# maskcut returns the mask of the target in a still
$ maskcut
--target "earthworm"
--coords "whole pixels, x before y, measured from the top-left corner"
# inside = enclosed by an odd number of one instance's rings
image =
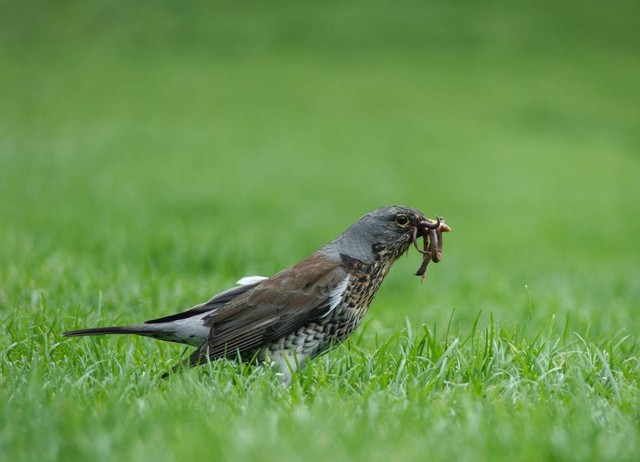
[[[443,217],[438,217],[435,223],[426,220],[418,223],[412,230],[412,239],[414,246],[423,256],[422,264],[415,274],[421,277],[421,281],[424,282],[427,267],[430,262],[438,263],[442,257],[442,244],[443,238],[442,233],[450,231],[452,229],[445,224]],[[420,248],[417,241],[418,237],[423,237],[423,249]]]

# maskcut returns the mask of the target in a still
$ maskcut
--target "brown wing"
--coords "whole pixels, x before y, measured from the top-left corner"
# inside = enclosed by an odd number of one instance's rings
[[[315,253],[295,266],[278,273],[252,290],[238,296],[225,305],[211,313],[205,320],[205,325],[211,326],[211,333],[208,341],[191,356],[190,365],[196,365],[206,358],[213,360],[226,356],[234,357],[238,354],[248,354],[260,346],[292,333],[312,320],[321,318],[326,315],[337,305],[348,280],[348,275],[338,262],[331,261],[321,254]]]
[[[145,324],[151,324],[166,323],[192,317],[209,311],[213,311],[223,306],[235,298],[255,287],[264,281],[248,284],[232,288],[213,296],[209,301],[195,306],[185,311],[160,318],[145,321]]]

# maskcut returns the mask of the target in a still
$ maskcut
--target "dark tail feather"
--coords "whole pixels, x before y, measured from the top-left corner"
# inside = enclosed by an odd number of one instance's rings
[[[68,337],[77,336],[87,336],[111,334],[127,334],[148,335],[154,331],[143,326],[137,326],[133,325],[131,326],[116,326],[92,328],[74,330],[65,332],[61,335]]]
[[[181,339],[177,338],[171,333],[163,329],[157,325],[151,325],[114,326],[91,328],[68,331],[61,334],[66,337],[83,336],[89,336],[111,334],[132,334],[152,337],[161,340],[170,341],[180,343],[187,343]],[[190,362],[188,358],[187,360],[178,363],[169,370],[163,373],[161,378],[166,378],[179,370],[183,369],[190,366]]]

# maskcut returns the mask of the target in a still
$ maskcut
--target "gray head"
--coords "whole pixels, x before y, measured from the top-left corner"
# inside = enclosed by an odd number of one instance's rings
[[[322,248],[321,252],[333,258],[339,258],[343,254],[369,264],[380,258],[393,261],[406,252],[412,242],[412,231],[427,219],[424,214],[418,210],[403,206],[392,205],[374,210],[365,215],[334,240]]]

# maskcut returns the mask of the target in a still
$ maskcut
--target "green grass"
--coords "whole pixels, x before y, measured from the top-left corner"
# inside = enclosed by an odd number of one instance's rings
[[[0,298],[0,460],[511,460],[606,461],[637,460],[640,434],[640,240],[640,41],[637,37],[638,2],[586,3],[379,2],[306,6],[290,2],[199,5],[195,3],[42,2],[0,2]],[[285,389],[271,371],[221,361],[162,380],[157,377],[184,354],[182,347],[135,338],[62,339],[60,332],[71,328],[141,321],[187,308],[249,274],[271,274],[294,263],[334,237],[366,211],[392,202],[418,207],[430,216],[444,215],[454,231],[447,236],[443,261],[430,267],[425,285],[412,275],[421,261],[416,251],[397,262],[361,327],[346,344],[313,361]]]

